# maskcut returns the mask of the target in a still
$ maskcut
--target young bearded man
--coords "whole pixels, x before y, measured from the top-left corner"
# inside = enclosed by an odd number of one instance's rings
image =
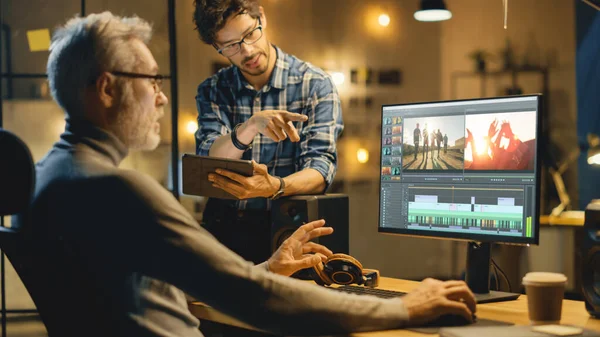
[[[320,69],[284,52],[268,40],[268,22],[263,9],[256,0],[196,0],[194,19],[202,40],[228,59],[232,65],[207,79],[198,87],[197,102],[199,127],[196,136],[198,155],[254,160],[254,176],[248,178],[226,171],[208,177],[214,185],[234,195],[238,200],[209,199],[204,212],[203,225],[228,247],[247,259],[257,262],[270,255],[270,219],[269,212],[271,200],[287,195],[324,193],[333,180],[337,162],[336,141],[343,128],[340,100],[331,78]]]

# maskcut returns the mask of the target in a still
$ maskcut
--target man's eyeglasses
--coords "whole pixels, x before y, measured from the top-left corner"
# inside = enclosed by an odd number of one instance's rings
[[[247,34],[239,41],[228,45],[220,49],[216,48],[219,53],[226,57],[230,57],[240,52],[241,48],[241,44],[244,43],[248,45],[251,45],[257,42],[261,38],[263,34],[260,19],[258,19],[258,26],[251,31]]]
[[[156,94],[160,93],[162,91],[162,87],[164,76],[159,74],[155,75],[152,75],[136,73],[116,71],[112,71],[108,73],[110,73],[116,76],[121,76],[131,78],[145,78],[150,79]]]

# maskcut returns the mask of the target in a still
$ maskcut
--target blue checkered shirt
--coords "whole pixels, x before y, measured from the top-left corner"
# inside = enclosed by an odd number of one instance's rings
[[[337,160],[336,141],[343,128],[343,124],[340,99],[330,76],[320,69],[291,55],[286,54],[276,46],[277,58],[273,72],[269,81],[260,91],[256,91],[244,78],[237,67],[233,66],[223,69],[199,85],[196,98],[198,113],[198,130],[196,134],[196,154],[207,156],[215,139],[231,132],[235,125],[245,122],[255,113],[265,110],[282,110],[307,115],[309,119],[305,122],[295,122],[295,126],[299,132],[300,141],[294,144],[288,138],[280,143],[260,134],[253,139],[253,147],[242,155],[242,159],[253,160],[266,165],[270,175],[285,177],[303,169],[310,168],[317,170],[324,178],[328,187],[333,180],[336,172]],[[248,209],[265,210],[270,208],[270,202],[263,197],[238,201],[224,201],[239,209]]]

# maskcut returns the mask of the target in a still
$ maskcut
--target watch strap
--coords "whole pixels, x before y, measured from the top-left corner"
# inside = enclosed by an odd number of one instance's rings
[[[280,183],[280,187],[279,190],[274,193],[270,198],[271,200],[275,200],[282,196],[284,192],[285,187],[285,183],[283,179],[283,178],[277,176],[276,178],[279,179]]]

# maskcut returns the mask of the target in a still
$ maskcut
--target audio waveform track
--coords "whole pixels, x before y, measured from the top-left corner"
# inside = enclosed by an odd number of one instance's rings
[[[523,232],[524,228],[523,208],[524,194],[523,188],[511,187],[491,189],[473,185],[457,187],[451,186],[409,186],[407,221],[412,225],[475,228],[489,230],[515,231]]]
[[[455,226],[506,229],[508,230],[513,229],[521,231],[522,227],[521,214],[492,213],[472,212],[437,212],[425,210],[415,210],[411,211],[409,207],[408,222],[416,224],[429,225]]]

